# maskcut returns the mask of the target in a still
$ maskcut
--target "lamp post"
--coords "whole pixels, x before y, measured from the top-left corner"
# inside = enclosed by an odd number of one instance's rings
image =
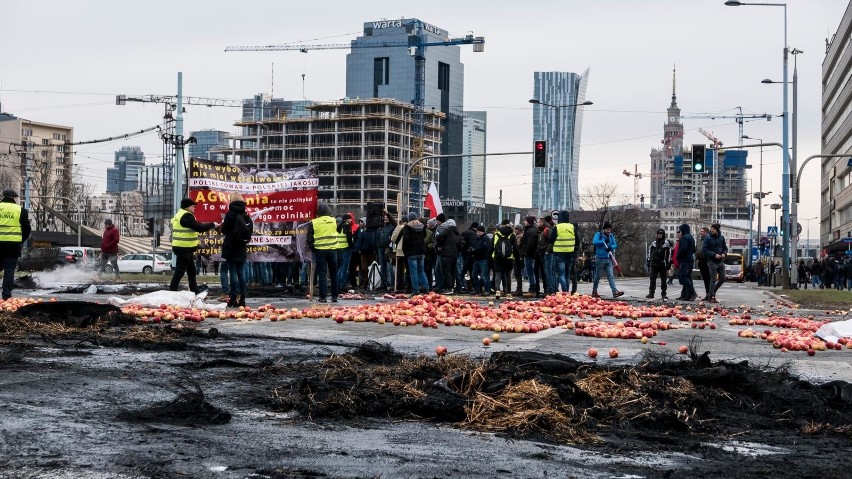
[[[760,142],[759,178],[759,191],[753,194],[753,198],[758,199],[758,218],[757,231],[759,236],[758,239],[762,236],[762,201],[765,196],[771,192],[763,193],[762,182],[763,177],[762,173],[763,161],[763,147],[762,145],[764,140],[760,138],[751,137],[747,135],[743,135],[742,139],[756,140]],[[760,252],[757,256],[760,257]]]
[[[737,0],[727,0],[724,5],[731,6],[772,6],[783,7],[784,15],[783,74],[783,107],[782,130],[782,227],[789,225],[790,185],[790,169],[788,129],[788,60],[787,31],[787,3],[748,3]],[[782,237],[783,258],[782,265],[782,285],[785,289],[790,287],[789,243],[790,231],[788,234]]]
[[[561,114],[560,110],[564,108],[574,108],[580,106],[586,106],[593,105],[592,101],[584,101],[580,103],[576,103],[563,105],[556,105],[544,102],[538,99],[534,98],[529,100],[529,103],[536,104],[556,109],[556,122],[555,135],[557,150],[561,156],[562,149],[560,144],[561,136]],[[550,207],[560,209],[567,206],[564,204],[558,204],[556,197],[556,188],[553,187],[553,182],[558,174],[558,169],[554,167],[553,162],[548,162],[544,183],[550,185],[551,201]],[[547,193],[544,188],[539,188],[539,195],[540,197],[539,206],[544,212],[548,209],[547,198]],[[566,174],[566,168],[562,167],[562,177],[564,178]],[[558,181],[563,187],[563,192],[566,181]]]

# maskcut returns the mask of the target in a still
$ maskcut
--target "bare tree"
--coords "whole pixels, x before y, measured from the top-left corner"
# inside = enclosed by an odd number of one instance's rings
[[[94,196],[94,186],[88,183],[80,182],[74,182],[72,185],[72,193],[71,197],[81,209],[81,222],[85,225],[90,227],[99,228],[104,218],[102,213],[92,207],[92,199]],[[74,178],[83,178],[85,177],[78,167],[75,167]]]

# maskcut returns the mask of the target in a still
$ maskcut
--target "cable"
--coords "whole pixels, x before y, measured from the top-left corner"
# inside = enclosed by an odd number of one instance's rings
[[[92,140],[80,142],[66,143],[68,145],[78,145],[100,143],[124,139],[144,134],[154,130],[158,130],[162,127],[160,125],[156,125],[134,133],[127,133],[119,137],[109,137],[104,139]]]

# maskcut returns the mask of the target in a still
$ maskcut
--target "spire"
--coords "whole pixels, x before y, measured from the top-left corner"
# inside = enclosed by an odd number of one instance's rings
[[[677,64],[673,65],[673,70],[672,91],[672,103],[670,108],[677,108],[676,97],[676,65]]]

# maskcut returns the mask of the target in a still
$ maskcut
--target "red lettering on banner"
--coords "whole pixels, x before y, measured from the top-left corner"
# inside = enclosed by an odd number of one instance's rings
[[[315,217],[317,202],[317,190],[297,190],[295,191],[282,191],[251,195],[244,195],[247,204],[246,211],[255,222],[267,223],[282,222],[306,221]],[[227,192],[218,193],[210,190],[190,190],[190,197],[196,201],[195,217],[198,221],[207,222],[220,222],[228,211],[229,197]]]

